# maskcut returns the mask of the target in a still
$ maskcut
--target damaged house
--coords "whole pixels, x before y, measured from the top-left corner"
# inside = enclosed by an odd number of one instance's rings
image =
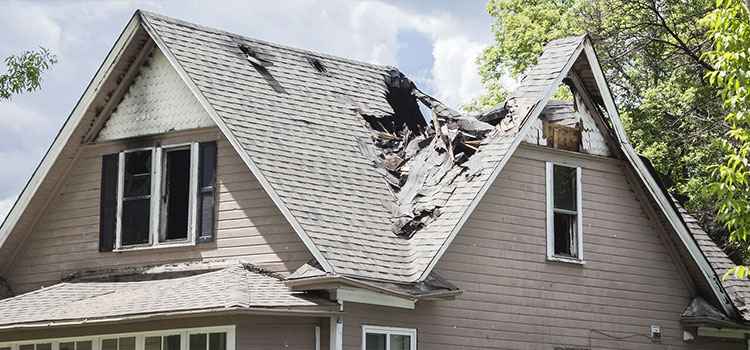
[[[126,350],[353,349],[372,350],[465,349],[747,349],[750,330],[750,282],[719,279],[733,263],[664,190],[647,160],[638,156],[629,142],[588,36],[570,37],[549,42],[507,102],[481,114],[459,113],[426,94],[399,70],[264,42],[138,10],[123,31],[0,229],[0,350]],[[551,99],[559,89],[567,90],[568,100]]]

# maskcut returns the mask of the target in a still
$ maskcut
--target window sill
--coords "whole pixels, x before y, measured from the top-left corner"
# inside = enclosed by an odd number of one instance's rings
[[[579,259],[566,257],[554,256],[548,256],[546,261],[553,262],[566,263],[570,264],[581,265],[581,266],[585,265],[585,261]]]
[[[181,242],[177,243],[161,243],[157,245],[142,245],[127,247],[122,247],[114,249],[113,251],[118,253],[122,252],[137,251],[151,250],[164,249],[174,248],[189,247],[193,247],[197,245],[193,242]]]

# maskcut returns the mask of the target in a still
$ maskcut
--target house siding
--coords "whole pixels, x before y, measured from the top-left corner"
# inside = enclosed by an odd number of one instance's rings
[[[455,301],[419,302],[415,311],[357,304],[345,304],[344,349],[361,349],[361,326],[367,324],[418,329],[418,341],[420,349],[565,349],[661,349],[702,348],[723,349],[744,348],[742,343],[683,343],[680,315],[691,299],[691,282],[682,280],[678,268],[662,242],[659,229],[646,215],[626,179],[621,163],[616,160],[549,150],[541,147],[523,145],[514,155],[436,267],[441,275],[465,291]],[[545,189],[545,159],[582,166],[584,242],[584,265],[546,262]],[[651,324],[662,326],[663,340],[658,345],[648,338]]]
[[[196,132],[178,133],[158,139],[163,144],[171,144],[217,140],[217,176],[218,192],[217,233],[215,241],[191,247],[162,248],[138,251],[98,252],[99,226],[99,205],[102,155],[128,148],[123,142],[84,146],[70,172],[63,181],[59,190],[44,211],[17,253],[13,263],[4,275],[17,294],[57,282],[66,274],[74,271],[227,258],[241,259],[279,273],[289,273],[312,258],[300,239],[242,160],[218,129],[210,129]]]
[[[0,342],[8,342],[38,339],[49,339],[71,337],[84,337],[101,335],[146,332],[175,329],[180,329],[235,325],[236,345],[236,350],[261,350],[284,349],[315,350],[315,326],[323,327],[327,322],[326,318],[291,316],[249,315],[247,316],[205,317],[189,319],[178,319],[131,323],[101,326],[71,327],[56,329],[29,331],[0,332]],[[321,337],[327,337],[328,335],[321,331]]]

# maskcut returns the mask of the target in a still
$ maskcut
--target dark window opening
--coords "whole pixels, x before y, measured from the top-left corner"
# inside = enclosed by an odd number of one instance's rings
[[[121,223],[121,243],[123,246],[127,245],[144,244],[149,242],[151,186],[152,150],[129,152],[124,154],[124,168],[122,210]]]
[[[577,168],[553,165],[553,215],[554,255],[563,257],[578,258],[578,203]]]
[[[184,240],[188,238],[190,179],[190,167],[191,158],[190,149],[182,149],[165,151],[163,189],[162,198],[163,228],[161,238],[163,240]]]

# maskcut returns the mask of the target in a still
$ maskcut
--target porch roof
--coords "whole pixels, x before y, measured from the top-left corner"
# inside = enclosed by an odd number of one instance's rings
[[[335,304],[324,299],[315,297],[305,292],[293,291],[286,287],[279,277],[240,264],[213,271],[184,277],[143,281],[117,282],[65,282],[0,301],[0,329],[77,324],[151,317],[164,315],[234,311],[269,310],[280,311],[335,311]]]

